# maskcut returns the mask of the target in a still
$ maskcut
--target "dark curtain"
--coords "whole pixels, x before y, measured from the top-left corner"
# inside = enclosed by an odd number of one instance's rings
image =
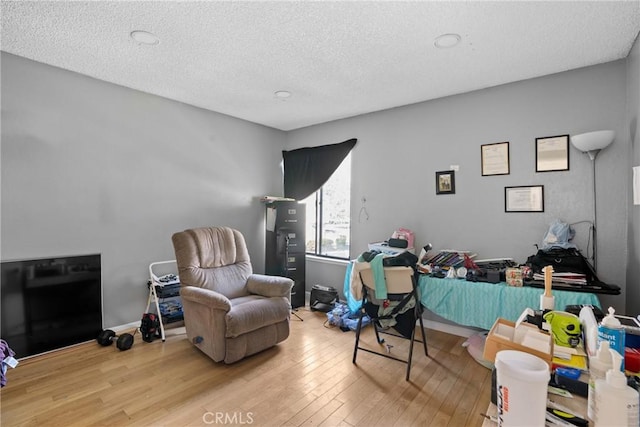
[[[284,167],[284,197],[300,200],[305,199],[323,186],[339,166],[355,145],[358,140],[354,138],[341,143],[312,147],[303,148],[289,151],[283,151]]]

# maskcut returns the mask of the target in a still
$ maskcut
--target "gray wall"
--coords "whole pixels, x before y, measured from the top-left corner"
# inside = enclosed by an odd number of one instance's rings
[[[625,131],[631,141],[632,153],[629,157],[631,163],[625,174],[630,182],[632,178],[631,166],[640,166],[640,132],[638,132],[638,122],[640,118],[640,37],[637,38],[630,54],[627,59],[627,121]],[[640,205],[634,205],[631,193],[632,185],[629,189],[629,232],[627,276],[627,313],[636,315],[640,313]]]
[[[1,255],[3,260],[95,253],[102,253],[104,324],[108,327],[139,320],[146,304],[146,283],[149,263],[174,258],[170,237],[173,232],[196,226],[227,225],[237,228],[245,234],[256,272],[264,269],[264,219],[259,197],[268,194],[280,194],[282,190],[280,163],[285,134],[280,131],[111,84],[7,54],[2,52]]]
[[[587,156],[570,147],[570,171],[535,173],[535,138],[563,134],[573,134],[602,129],[615,129],[617,136],[615,142],[600,154],[597,161],[598,219],[598,272],[603,280],[621,286],[622,296],[600,298],[604,305],[612,304],[624,312],[627,250],[628,170],[630,143],[625,121],[626,91],[626,60],[614,62],[342,120],[287,132],[288,149],[338,142],[352,137],[359,138],[352,156],[352,258],[365,250],[368,242],[387,239],[395,228],[404,227],[415,230],[417,246],[431,242],[435,248],[450,248],[475,251],[479,258],[512,257],[520,263],[535,252],[534,244],[539,244],[552,221],[557,218],[569,223],[592,219],[592,165]],[[504,186],[540,185],[545,188],[545,213],[504,213]],[[504,176],[481,177],[480,144],[510,141],[511,174]],[[455,195],[435,195],[435,172],[449,169],[450,165],[458,165]],[[335,280],[344,270],[344,266],[327,265],[323,268],[311,269],[306,282],[339,285]],[[581,249],[586,250],[588,232],[587,225],[577,225],[575,241]],[[357,217],[365,197],[369,220]]]
[[[257,199],[264,194],[281,195],[280,149],[335,143],[353,137],[360,139],[353,155],[352,212],[352,257],[361,253],[370,241],[385,240],[398,226],[414,229],[418,246],[431,241],[436,248],[470,249],[483,258],[512,257],[521,262],[534,252],[552,220],[559,218],[569,223],[592,218],[591,162],[572,147],[569,172],[535,173],[535,137],[604,129],[616,129],[617,140],[597,157],[598,185],[599,273],[603,280],[620,285],[624,291],[621,297],[600,297],[604,305],[612,304],[624,312],[625,298],[637,307],[640,282],[637,231],[640,227],[639,209],[630,205],[630,161],[640,165],[640,145],[637,134],[638,100],[638,42],[629,59],[319,125],[286,133],[104,82],[2,53],[1,254],[2,260],[100,252],[103,257],[105,327],[139,320],[146,300],[147,267],[150,262],[174,258],[169,235],[184,228],[220,224],[231,225],[245,232],[256,271],[263,271],[263,209]],[[545,185],[545,213],[504,213],[504,186]],[[480,144],[510,141],[511,175],[480,177]],[[344,264],[308,262],[307,287],[317,283],[342,287]],[[434,173],[455,164],[461,166],[456,176],[456,194],[436,196]],[[584,250],[588,228],[578,225],[576,241]],[[359,215],[364,196],[369,219]]]

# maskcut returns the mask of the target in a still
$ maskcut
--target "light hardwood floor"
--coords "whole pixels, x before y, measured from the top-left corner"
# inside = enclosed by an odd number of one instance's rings
[[[188,342],[182,328],[169,329],[166,342],[143,343],[138,332],[132,350],[121,352],[113,346],[101,347],[96,343],[89,343],[22,361],[17,368],[8,371],[8,384],[0,392],[1,426],[80,426],[99,425],[170,426],[240,425],[277,426],[319,425],[324,426],[410,426],[481,426],[484,419],[478,414],[485,411],[490,401],[490,371],[473,360],[462,344],[466,339],[426,329],[430,357],[426,357],[420,345],[415,346],[410,382],[404,381],[406,364],[359,351],[356,365],[352,364],[355,334],[324,326],[326,314],[304,310],[297,311],[304,321],[292,317],[290,337],[278,346],[232,365],[216,364]],[[385,336],[392,353],[404,357],[408,341]],[[372,328],[368,327],[363,331],[362,342],[377,349]]]

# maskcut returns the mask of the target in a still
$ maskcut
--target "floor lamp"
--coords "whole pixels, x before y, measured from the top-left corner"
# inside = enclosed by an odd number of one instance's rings
[[[597,271],[597,209],[596,186],[596,175],[595,160],[599,152],[611,144],[615,137],[615,132],[611,130],[603,130],[574,135],[570,138],[573,145],[579,150],[587,154],[591,160],[593,173],[593,224],[592,228],[593,240],[593,265],[594,271]]]

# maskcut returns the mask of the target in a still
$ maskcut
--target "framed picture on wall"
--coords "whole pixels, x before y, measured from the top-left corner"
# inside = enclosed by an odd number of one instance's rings
[[[445,194],[455,194],[455,173],[452,169],[447,171],[442,171],[436,172],[436,195]]]
[[[544,212],[544,185],[538,185],[536,186],[521,186],[505,187],[505,212]]]
[[[569,170],[569,135],[562,135],[558,136],[536,138],[536,172],[563,171]]]
[[[501,175],[506,175],[510,173],[509,148],[509,142],[502,142],[498,143],[481,145],[481,172],[482,176]]]

